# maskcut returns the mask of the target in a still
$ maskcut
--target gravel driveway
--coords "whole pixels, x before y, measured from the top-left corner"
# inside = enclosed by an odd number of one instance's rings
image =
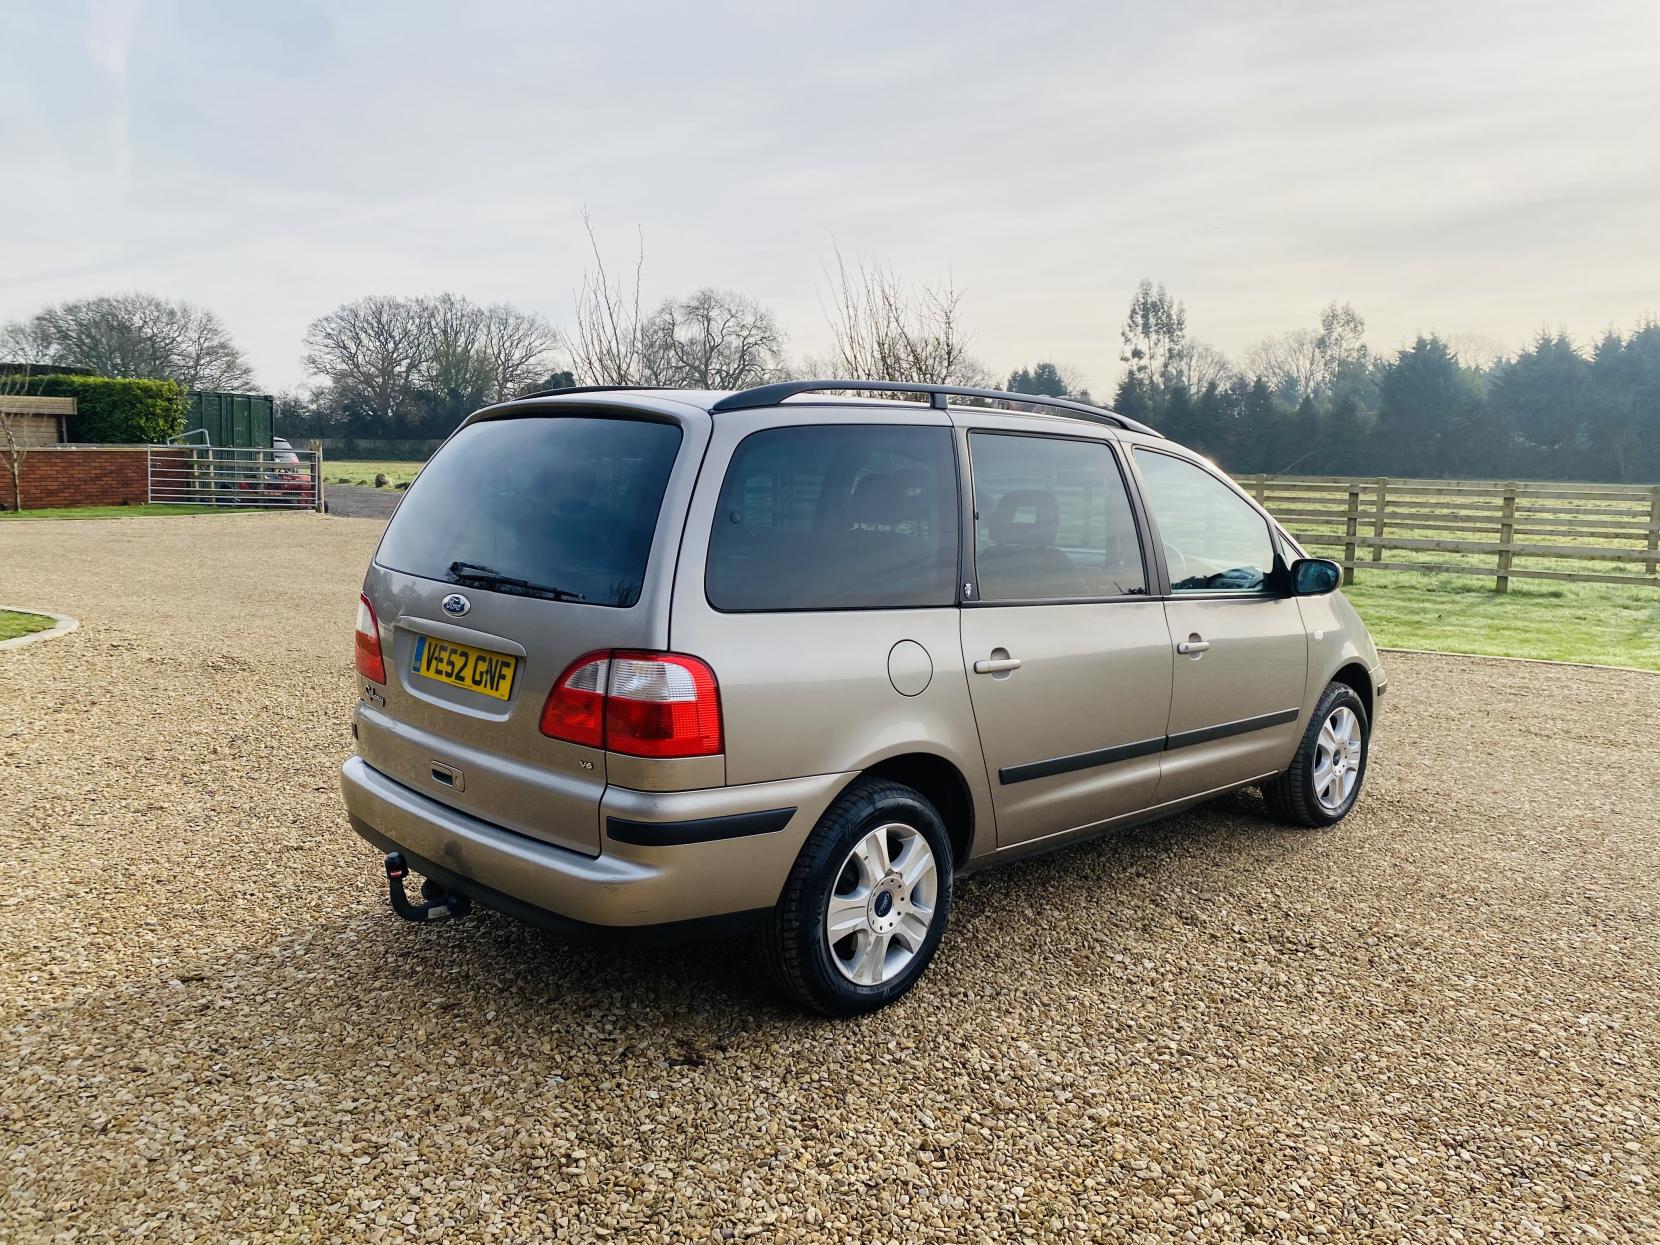
[[[405,1241],[1117,1241],[1653,1241],[1660,1237],[1660,677],[1473,660],[1396,656],[1367,797],[1336,833],[1289,832],[1265,821],[1247,798],[965,882],[940,958],[908,999],[852,1024],[812,1021],[774,1003],[746,949],[718,945],[649,953],[580,949],[490,914],[430,930],[397,922],[386,908],[376,855],[345,827],[334,774],[350,746],[351,631],[358,581],[383,524],[308,514],[17,524],[0,533],[0,594],[78,616],[80,632],[0,657],[0,847],[9,875],[0,899],[0,1240]]]

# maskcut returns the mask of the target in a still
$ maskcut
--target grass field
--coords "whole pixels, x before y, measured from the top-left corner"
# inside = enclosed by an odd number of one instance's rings
[[[47,629],[55,625],[53,619],[42,615],[12,611],[0,610],[0,641],[13,639]]]
[[[1660,670],[1660,589],[1646,583],[1600,584],[1513,577],[1507,595],[1495,592],[1496,553],[1386,548],[1382,557],[1390,563],[1469,566],[1471,574],[1367,570],[1371,550],[1363,546],[1358,552],[1357,582],[1344,590],[1366,620],[1379,646],[1567,661]],[[1523,539],[1564,549],[1586,549],[1586,558],[1515,555],[1513,568],[1601,575],[1642,575],[1642,559],[1608,560],[1593,556],[1600,546],[1634,549],[1643,538],[1629,535],[1576,535],[1565,529],[1555,534]],[[1409,513],[1389,516],[1388,537],[1495,543],[1499,534],[1495,518],[1490,530],[1451,531],[1430,525],[1438,516],[1425,515],[1426,526],[1414,527]],[[1315,555],[1342,557],[1342,521],[1294,518],[1285,522]],[[1613,503],[1555,503],[1541,500],[1521,504],[1517,519],[1547,527],[1556,513],[1597,521]],[[1370,519],[1357,525],[1362,536],[1371,532]]]
[[[325,483],[372,486],[377,473],[384,473],[389,478],[389,486],[411,482],[425,464],[418,461],[369,461],[325,460],[323,467]]]
[[[20,512],[10,511],[0,512],[0,520],[23,521],[45,519],[96,519],[129,518],[227,513],[227,510],[209,506],[169,504],[153,504],[27,509]]]
[[[1508,594],[1495,594],[1489,581],[1454,575],[1357,571],[1357,582],[1344,590],[1366,622],[1379,646],[1638,667],[1660,671],[1660,589],[1612,585],[1514,581]]]

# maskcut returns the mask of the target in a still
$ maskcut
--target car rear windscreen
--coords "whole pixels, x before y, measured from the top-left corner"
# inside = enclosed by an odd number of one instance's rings
[[[393,516],[375,560],[384,567],[422,577],[622,607],[638,601],[660,506],[682,436],[677,425],[639,420],[557,416],[491,420],[467,426],[446,443],[425,468]]]

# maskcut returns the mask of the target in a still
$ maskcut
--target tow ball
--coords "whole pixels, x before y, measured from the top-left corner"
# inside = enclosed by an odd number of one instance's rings
[[[424,882],[422,888],[423,902],[418,904],[410,901],[405,892],[404,881],[410,871],[400,852],[391,852],[385,856],[384,865],[389,887],[390,904],[400,918],[413,922],[422,923],[463,917],[472,909],[469,897],[449,891],[431,879]]]

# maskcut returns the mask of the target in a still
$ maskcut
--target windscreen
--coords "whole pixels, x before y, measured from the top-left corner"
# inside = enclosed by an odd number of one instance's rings
[[[467,426],[441,448],[398,507],[377,554],[377,563],[390,569],[432,579],[614,607],[632,606],[638,599],[661,503],[682,435],[676,425],[638,420],[557,416],[491,420]]]

